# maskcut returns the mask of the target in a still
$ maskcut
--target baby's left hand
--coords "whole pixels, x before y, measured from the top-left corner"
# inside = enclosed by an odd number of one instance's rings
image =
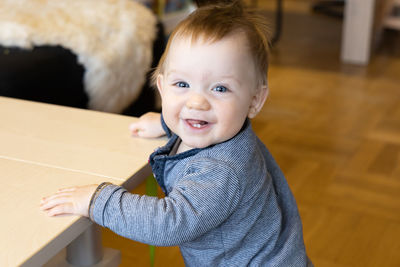
[[[62,189],[59,190],[54,194],[50,196],[42,198],[40,205],[40,209],[46,212],[50,216],[55,216],[65,214],[72,214],[84,216],[89,217],[88,210],[91,198],[98,186],[99,185],[85,185],[87,186],[74,187]]]

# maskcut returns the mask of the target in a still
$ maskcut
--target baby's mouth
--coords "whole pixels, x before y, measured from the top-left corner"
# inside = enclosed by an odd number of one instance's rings
[[[207,121],[197,120],[191,119],[187,119],[186,121],[191,127],[199,129],[205,127],[205,126],[209,124],[208,123]]]

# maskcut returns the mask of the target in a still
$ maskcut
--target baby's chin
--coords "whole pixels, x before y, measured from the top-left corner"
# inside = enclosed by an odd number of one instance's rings
[[[192,140],[186,140],[182,139],[182,141],[181,145],[185,152],[186,151],[192,149],[201,149],[206,148],[212,145],[214,145],[214,143],[210,142],[205,142],[204,140],[198,141],[197,142]]]
[[[227,138],[218,140],[210,141],[204,140],[204,138],[198,138],[201,140],[194,140],[191,138],[192,140],[184,140],[182,137],[182,141],[181,145],[185,148],[185,151],[196,148],[201,149],[209,147],[217,144],[222,143],[230,139],[232,138]]]

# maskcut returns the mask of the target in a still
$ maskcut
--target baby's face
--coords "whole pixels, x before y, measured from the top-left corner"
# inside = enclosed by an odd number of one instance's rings
[[[235,34],[212,43],[208,42],[198,41],[191,43],[190,38],[179,37],[172,41],[166,61],[163,74],[159,75],[157,83],[162,99],[162,110],[164,119],[169,128],[182,139],[183,150],[194,148],[202,148],[228,140],[238,133],[247,117],[253,117],[251,109],[257,89],[257,78],[254,63],[248,51],[245,38],[240,34]]]

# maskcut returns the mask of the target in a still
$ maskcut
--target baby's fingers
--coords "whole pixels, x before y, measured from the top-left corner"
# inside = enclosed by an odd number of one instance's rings
[[[54,194],[46,197],[43,197],[40,202],[42,206],[42,204],[50,202],[54,200],[54,199],[58,199],[62,197],[69,197],[71,196],[71,192],[65,191],[59,191]]]
[[[136,122],[131,124],[130,123],[129,129],[130,133],[134,136],[138,136],[141,134],[138,134],[144,130],[140,122]]]
[[[55,195],[45,198],[42,199],[40,205],[40,209],[43,210],[47,210],[52,208],[58,205],[63,204],[70,203],[71,201],[70,196],[63,194],[61,195]]]
[[[80,215],[88,217],[88,209],[91,197],[95,191],[98,186],[96,183],[91,185],[81,186],[62,189],[58,190],[54,195],[49,196],[42,199],[40,205],[40,209],[46,212],[51,216],[62,214],[73,214]]]
[[[66,188],[58,189],[57,193],[64,192],[71,192],[76,191],[77,188],[75,187],[70,187]]]
[[[44,211],[48,214],[47,215],[52,217],[55,216],[67,214],[72,214],[74,213],[74,209],[72,204],[70,203],[63,203],[65,204],[58,205]]]

